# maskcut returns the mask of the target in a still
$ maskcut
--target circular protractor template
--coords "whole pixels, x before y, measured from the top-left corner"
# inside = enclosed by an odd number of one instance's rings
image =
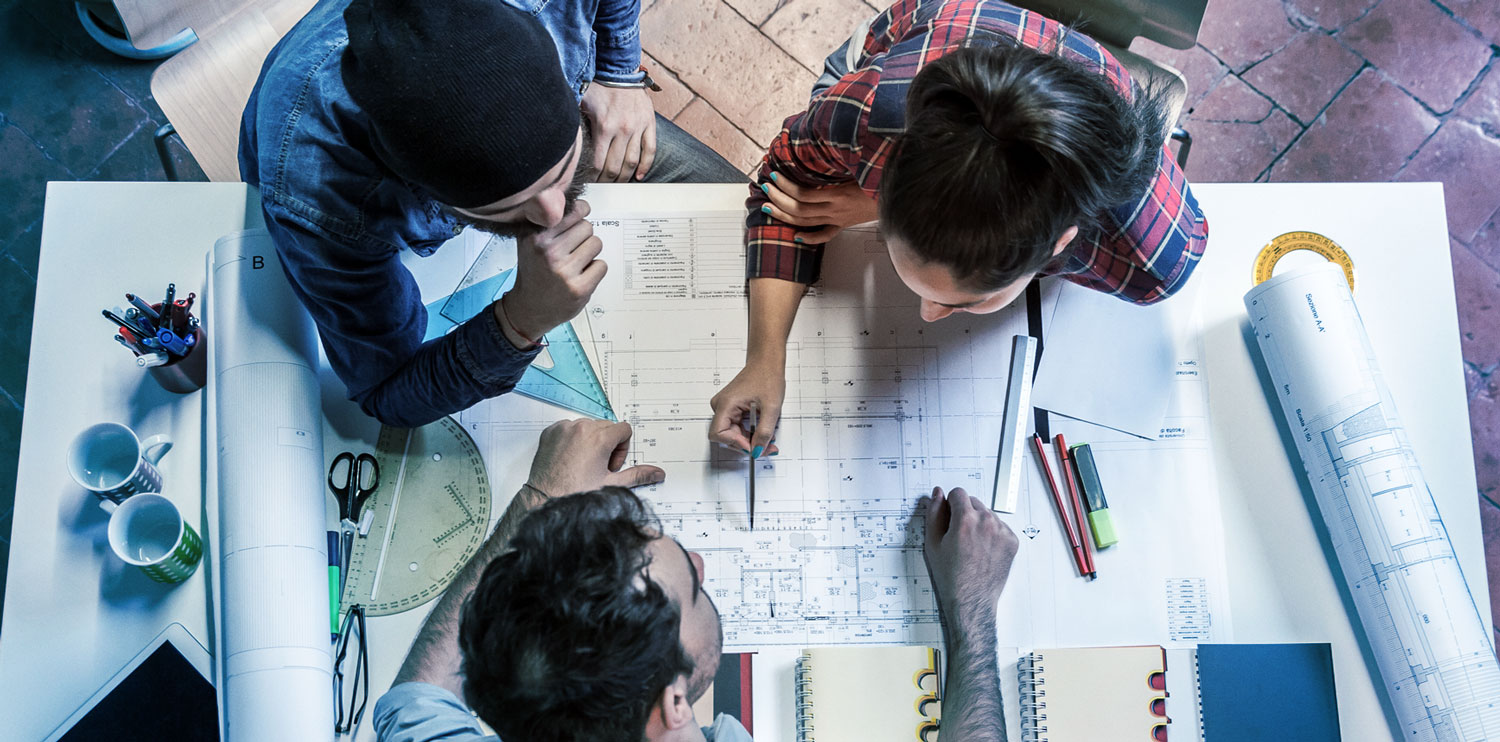
[[[488,530],[492,504],[490,486],[481,454],[468,433],[453,419],[446,417],[425,427],[410,429],[382,426],[375,451],[381,480],[363,508],[371,522],[367,534],[355,537],[342,601],[344,605],[362,604],[370,616],[389,615],[414,608],[438,596],[480,547]]]
[[[1296,231],[1283,234],[1275,238],[1261,249],[1254,262],[1252,270],[1252,284],[1257,285],[1271,277],[1278,262],[1287,255],[1296,251],[1308,251],[1319,255],[1342,268],[1352,294],[1355,287],[1355,270],[1352,260],[1345,250],[1331,239],[1318,233],[1303,231]]]

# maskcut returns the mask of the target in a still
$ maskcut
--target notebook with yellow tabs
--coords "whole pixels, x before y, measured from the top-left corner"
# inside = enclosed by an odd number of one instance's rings
[[[1025,742],[1149,742],[1166,739],[1165,686],[1166,657],[1161,646],[1035,650],[1018,663],[1022,735]]]
[[[807,649],[798,661],[796,672],[797,742],[937,742],[940,713],[940,667],[938,650],[924,647],[841,647]]]

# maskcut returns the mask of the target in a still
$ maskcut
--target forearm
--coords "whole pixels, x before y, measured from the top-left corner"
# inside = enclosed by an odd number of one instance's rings
[[[461,657],[458,645],[458,629],[461,610],[489,563],[504,551],[517,526],[527,514],[544,503],[547,498],[531,487],[523,487],[514,497],[492,534],[450,584],[421,627],[393,683],[424,682],[443,687],[462,699]]]
[[[505,337],[491,312],[483,312],[451,332],[424,342],[429,318],[415,280],[391,246],[335,240],[298,215],[273,204],[264,205],[265,220],[290,286],[315,324],[330,365],[362,410],[384,423],[405,427],[420,426],[512,388],[537,351],[521,351]]]
[[[808,287],[804,284],[773,278],[752,278],[749,282],[749,334],[746,366],[758,365],[784,367],[787,342],[803,295]]]
[[[480,401],[510,391],[534,359],[539,349],[518,350],[517,342],[506,335],[493,311],[484,311],[447,335],[425,342],[385,379],[354,397],[364,411],[384,423],[404,427],[417,427],[472,406]]]
[[[944,611],[950,620],[945,623],[945,653],[948,658],[942,706],[941,734],[943,738],[968,742],[1001,742],[1006,739],[1003,702],[1001,698],[998,670],[995,605],[969,611]]]

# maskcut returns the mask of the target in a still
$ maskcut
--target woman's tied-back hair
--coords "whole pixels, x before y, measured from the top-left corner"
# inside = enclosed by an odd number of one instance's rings
[[[1111,207],[1136,200],[1149,186],[1165,136],[1165,108],[1158,93],[1137,86],[1134,103],[1125,99],[1104,76],[1074,61],[1004,39],[995,46],[961,48],[924,67],[912,81],[906,103],[906,127],[884,173],[878,198],[883,230],[905,242],[922,260],[947,266],[962,285],[978,291],[995,291],[1052,262],[1055,244],[1070,226],[1077,225],[1084,236],[1098,231],[1097,216]]]
[[[466,702],[505,740],[536,742],[641,742],[651,704],[679,674],[690,674],[694,666],[679,641],[680,608],[644,571],[651,561],[646,549],[662,530],[647,504],[626,488],[609,487],[550,501],[523,519],[506,552],[490,563],[462,612],[459,635]]]

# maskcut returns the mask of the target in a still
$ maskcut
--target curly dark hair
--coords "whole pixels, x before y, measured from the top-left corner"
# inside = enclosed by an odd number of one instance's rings
[[[1137,199],[1149,184],[1166,131],[1162,94],[1137,86],[1133,102],[1121,95],[1104,76],[1062,56],[1001,39],[994,45],[959,48],[925,67],[913,79],[906,100],[906,126],[887,165],[880,185],[879,206],[883,230],[905,242],[922,260],[947,266],[961,283],[981,291],[995,291],[1051,263],[1055,244],[1070,226],[1077,225],[1084,236],[1098,231],[1097,216],[1110,208]]]
[[[505,553],[489,564],[463,610],[459,635],[466,702],[504,739],[531,742],[641,742],[652,703],[679,674],[691,674],[694,665],[679,640],[680,612],[675,602],[643,571],[651,561],[646,547],[661,534],[661,525],[647,504],[626,488],[611,487],[552,500],[524,518]]]

